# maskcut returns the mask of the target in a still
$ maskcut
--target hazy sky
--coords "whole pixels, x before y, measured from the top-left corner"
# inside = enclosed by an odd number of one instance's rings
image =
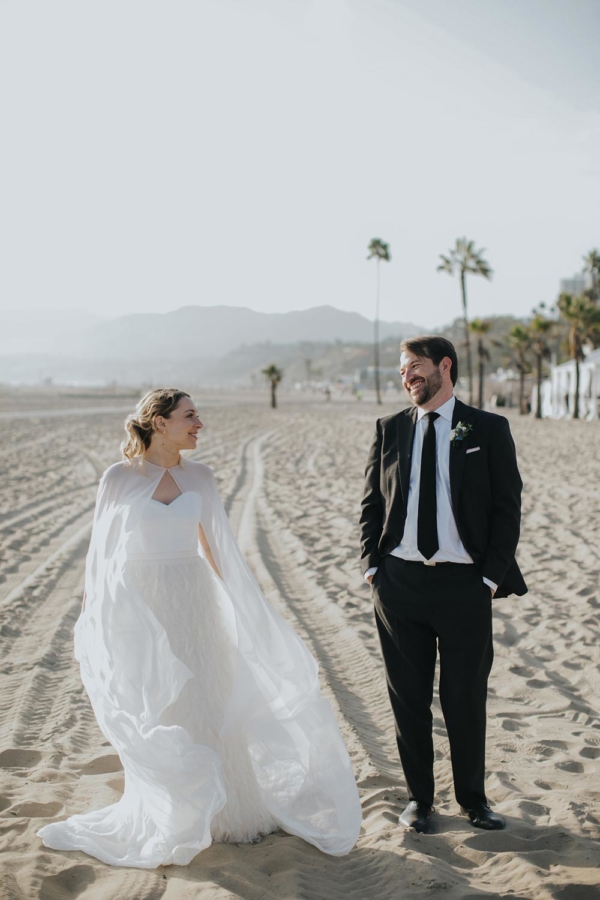
[[[183,305],[241,304],[262,311],[287,311],[327,303],[373,317],[375,264],[365,262],[368,240],[377,235],[391,244],[392,262],[382,267],[382,317],[436,326],[459,314],[458,283],[436,270],[439,255],[464,233],[483,248],[495,274],[492,282],[470,279],[471,314],[527,313],[538,301],[554,301],[559,279],[581,269],[581,255],[600,243],[600,2],[596,0],[350,0],[38,0],[4,0],[0,5],[0,246],[0,303],[2,309],[74,309],[106,314],[167,311]]]

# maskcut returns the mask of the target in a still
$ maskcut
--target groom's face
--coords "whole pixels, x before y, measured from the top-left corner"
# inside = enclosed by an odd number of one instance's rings
[[[443,379],[440,367],[429,358],[417,356],[411,352],[405,351],[400,356],[400,372],[404,388],[415,405],[422,406],[430,401],[442,387]]]

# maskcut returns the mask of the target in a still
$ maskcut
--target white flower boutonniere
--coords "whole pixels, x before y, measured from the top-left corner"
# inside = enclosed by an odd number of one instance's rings
[[[467,436],[473,429],[473,427],[471,423],[458,422],[454,429],[451,430],[449,438],[453,446],[458,446]]]

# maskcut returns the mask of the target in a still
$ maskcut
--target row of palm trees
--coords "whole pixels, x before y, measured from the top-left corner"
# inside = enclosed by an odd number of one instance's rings
[[[452,276],[459,275],[463,316],[465,351],[469,391],[469,403],[473,405],[474,385],[470,337],[470,332],[477,330],[470,327],[468,316],[466,278],[468,274],[480,275],[489,280],[493,273],[491,268],[483,256],[486,250],[477,250],[473,242],[464,237],[456,239],[455,246],[445,254],[440,254],[441,263],[437,266],[437,271],[443,271]],[[374,362],[375,384],[377,403],[381,404],[379,376],[379,317],[380,295],[380,261],[391,261],[389,245],[379,238],[373,238],[368,245],[368,260],[374,258],[377,262],[377,281],[374,329]]]
[[[522,413],[527,412],[525,393],[525,379],[531,368],[530,357],[534,356],[537,394],[536,417],[542,417],[541,391],[544,361],[551,356],[549,340],[553,333],[566,327],[569,356],[575,360],[576,381],[573,417],[579,418],[579,402],[580,364],[584,357],[584,348],[589,344],[595,347],[600,344],[600,252],[592,249],[584,258],[584,270],[590,277],[591,287],[578,296],[566,293],[561,294],[556,305],[557,318],[549,318],[543,303],[534,312],[529,324],[516,324],[509,332],[506,341],[519,374],[519,408]],[[437,270],[459,278],[464,332],[464,344],[470,405],[474,404],[474,383],[471,346],[471,335],[475,336],[478,361],[478,407],[483,408],[484,400],[485,366],[490,357],[488,343],[501,346],[502,342],[487,337],[492,327],[491,321],[483,319],[469,321],[467,298],[467,275],[479,275],[491,281],[493,271],[484,256],[485,250],[478,250],[472,240],[463,237],[456,239],[455,246],[445,254],[441,254]],[[369,242],[367,260],[375,259],[377,264],[375,317],[374,322],[374,368],[376,401],[381,405],[379,319],[381,280],[380,263],[391,261],[390,245],[380,238],[374,238]],[[283,377],[283,371],[272,363],[262,371],[271,384],[271,406],[277,408],[277,388]]]
[[[560,329],[561,320],[568,328],[568,353],[575,360],[576,378],[573,418],[579,418],[579,403],[580,363],[584,358],[584,347],[589,344],[595,347],[600,343],[600,252],[592,249],[584,258],[584,271],[590,275],[591,287],[579,296],[562,293],[556,305],[558,320],[547,317],[543,304],[533,312],[533,319],[526,325],[515,325],[509,333],[507,342],[512,351],[520,377],[520,411],[526,411],[525,394],[525,376],[530,370],[529,355],[533,354],[535,362],[537,393],[536,416],[541,417],[541,386],[543,378],[543,363],[551,354],[548,339],[553,330]],[[467,275],[479,275],[491,281],[493,271],[484,256],[485,250],[478,250],[472,240],[463,237],[456,239],[455,246],[442,255],[436,271],[459,277],[464,331],[464,344],[470,405],[474,404],[474,382],[470,335],[475,335],[478,360],[478,407],[483,408],[484,396],[485,363],[489,360],[489,350],[485,339],[493,324],[488,320],[477,319],[469,321],[467,299]],[[390,246],[379,238],[373,238],[368,245],[368,260],[374,258],[377,262],[377,281],[374,332],[374,367],[377,404],[381,404],[379,376],[379,317],[380,295],[380,261],[391,261]],[[494,345],[499,346],[500,342],[494,340]]]
[[[537,418],[542,418],[542,385],[544,370],[544,361],[552,357],[551,342],[555,345],[563,343],[568,354],[575,364],[575,381],[573,418],[579,418],[580,363],[585,359],[585,347],[596,347],[600,345],[600,252],[593,250],[584,257],[584,271],[590,275],[590,287],[580,295],[562,293],[553,309],[547,310],[544,304],[533,310],[532,317],[528,323],[514,325],[509,331],[506,342],[512,351],[513,361],[519,373],[519,407],[522,414],[529,412],[525,392],[525,376],[533,370],[535,374],[536,395],[535,414]],[[481,408],[483,397],[483,367],[481,364],[479,402]],[[470,322],[471,331],[479,331],[478,326],[486,323]]]
[[[579,418],[580,365],[584,358],[584,349],[587,344],[597,348],[600,344],[600,252],[594,248],[584,258],[584,272],[589,275],[590,287],[578,296],[566,293],[561,294],[556,304],[560,315],[568,327],[568,340],[569,356],[575,360],[575,392],[573,418]]]

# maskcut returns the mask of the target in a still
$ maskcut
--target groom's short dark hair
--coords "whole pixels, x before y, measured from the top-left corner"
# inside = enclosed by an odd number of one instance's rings
[[[424,357],[432,360],[435,365],[439,365],[444,357],[450,358],[452,364],[450,374],[453,385],[456,385],[458,374],[458,363],[456,351],[454,345],[448,340],[439,336],[429,336],[425,335],[403,340],[400,345],[400,353],[407,351],[420,357]]]

